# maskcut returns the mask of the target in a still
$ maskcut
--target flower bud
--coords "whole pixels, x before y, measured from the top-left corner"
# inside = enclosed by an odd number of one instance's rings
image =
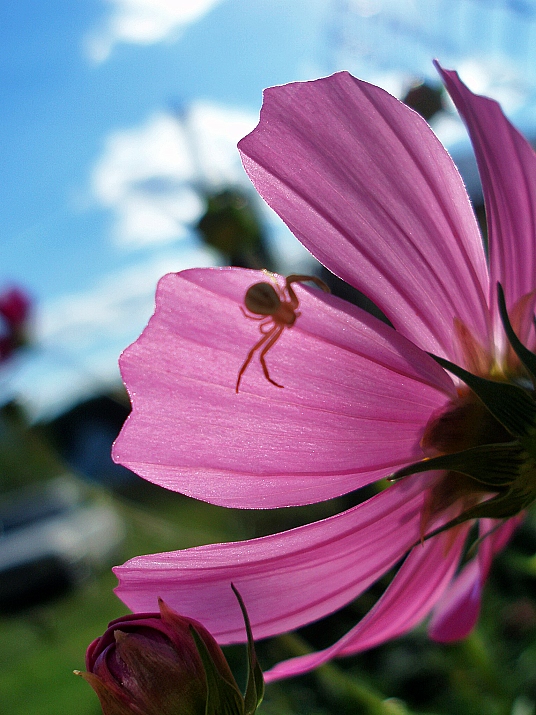
[[[104,715],[203,715],[207,712],[216,711],[214,703],[224,704],[222,710],[230,715],[244,715],[244,701],[222,651],[210,633],[197,621],[179,615],[159,600],[160,613],[126,615],[111,622],[103,636],[92,642],[86,653],[87,673],[80,673],[91,685],[99,697]]]
[[[0,293],[0,362],[7,360],[13,353],[17,349],[27,344],[28,340],[27,329],[27,324],[31,309],[31,303],[30,299],[25,292],[15,287]]]
[[[20,327],[28,318],[31,307],[31,301],[29,297],[24,291],[17,287],[13,287],[0,294],[0,313],[9,325],[13,327]]]

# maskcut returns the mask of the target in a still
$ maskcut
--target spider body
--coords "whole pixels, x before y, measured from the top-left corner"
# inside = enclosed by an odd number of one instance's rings
[[[250,319],[260,321],[259,328],[262,336],[249,352],[239,371],[236,384],[236,392],[238,393],[241,380],[246,369],[256,352],[260,350],[259,358],[265,378],[273,385],[282,388],[283,386],[274,381],[270,376],[265,359],[266,354],[277,341],[285,328],[293,326],[298,316],[299,301],[292,287],[292,283],[310,281],[314,283],[324,291],[330,292],[325,283],[315,276],[299,275],[294,274],[287,277],[284,289],[280,288],[276,283],[260,282],[253,285],[247,290],[244,300],[245,307],[251,315],[241,308],[244,316]]]

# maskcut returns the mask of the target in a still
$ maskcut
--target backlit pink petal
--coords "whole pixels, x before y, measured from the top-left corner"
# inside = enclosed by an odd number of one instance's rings
[[[445,592],[432,618],[429,628],[429,634],[431,638],[439,642],[450,642],[459,640],[467,635],[474,627],[480,611],[480,607],[482,583],[480,566],[477,558],[473,559],[465,566],[449,588]]]
[[[243,542],[203,546],[182,551],[137,557],[114,570],[120,581],[116,594],[135,612],[152,611],[160,596],[173,610],[180,607],[182,615],[197,619],[223,644],[245,639],[243,619],[230,585],[235,584],[247,607],[255,638],[261,638],[293,629],[331,613],[355,598],[395,564],[420,537],[420,513],[423,503],[423,477],[413,477],[396,484],[354,508],[324,520],[278,534]]]
[[[479,558],[481,562],[484,575],[487,577],[491,564],[492,560],[507,544],[515,531],[523,521],[525,517],[525,512],[518,515],[505,521],[497,529],[497,521],[489,519],[484,519],[480,521],[480,536],[489,533],[488,537],[481,542],[479,550]]]
[[[483,187],[489,231],[490,255],[490,278],[491,304],[496,305],[496,281],[503,283],[508,309],[527,293],[533,290],[536,272],[536,156],[532,147],[505,117],[498,103],[491,99],[473,94],[460,80],[456,72],[444,70],[438,67],[447,88],[468,128],[476,155]]]
[[[508,312],[510,321],[515,333],[525,346],[534,351],[536,346],[536,334],[534,323],[534,317],[536,310],[536,289],[525,295],[509,308]],[[515,367],[517,360],[514,356],[513,350],[509,347],[510,356]]]
[[[245,169],[262,197],[283,219],[303,244],[328,268],[371,298],[386,314],[398,330],[425,350],[452,356],[453,318],[461,319],[485,345],[489,344],[487,297],[488,277],[480,234],[462,181],[451,159],[422,118],[384,91],[342,72],[327,78],[266,89],[258,127],[239,143]]]
[[[192,270],[166,276],[159,284],[155,314],[143,334],[122,356],[121,368],[134,408],[114,447],[114,458],[147,479],[198,498],[231,507],[275,507],[320,501],[357,489],[423,457],[421,439],[430,457],[482,446],[502,438],[464,388],[456,390],[450,376],[423,350],[439,353],[483,376],[519,378],[519,361],[505,347],[495,305],[496,280],[503,281],[513,326],[530,348],[534,345],[536,174],[533,152],[491,100],[473,95],[452,72],[440,70],[472,133],[482,174],[491,227],[491,286],[479,232],[464,187],[451,160],[422,118],[381,90],[341,72],[326,79],[268,89],[258,127],[240,143],[244,166],[261,194],[306,246],[329,268],[373,299],[391,319],[396,331],[342,300],[296,283],[299,308],[291,328],[294,306],[288,304],[275,316],[281,323],[255,322],[241,312],[248,287],[270,279],[264,273],[239,269]],[[223,643],[245,640],[243,618],[231,588],[233,582],[246,602],[256,639],[281,633],[326,616],[355,598],[410,552],[382,598],[362,621],[330,649],[275,666],[268,679],[304,672],[335,656],[353,654],[404,633],[432,612],[430,635],[445,642],[466,636],[478,617],[482,588],[495,554],[503,548],[522,515],[500,524],[481,518],[478,554],[456,573],[471,522],[417,545],[423,527],[433,529],[482,496],[448,473],[410,475],[351,510],[297,529],[241,543],[215,544],[182,551],[138,557],[117,568],[119,597],[135,611],[155,611],[159,596],[179,612],[201,621]],[[263,374],[256,346],[272,325],[281,325],[281,334],[266,356],[271,378],[285,387],[274,387]]]
[[[504,547],[522,519],[516,517],[507,521],[497,528],[497,522],[489,519],[480,520],[480,536],[483,540],[480,545],[477,558],[473,558],[462,570],[452,582],[437,605],[430,623],[429,632],[430,637],[439,642],[450,642],[462,639],[468,635],[475,625],[480,612],[482,590],[490,569],[493,557]]]
[[[480,573],[480,585],[482,589],[491,569],[492,562],[495,557],[508,543],[514,532],[524,519],[524,514],[521,514],[509,519],[499,525],[496,520],[488,519],[481,519],[479,523],[479,533],[482,540],[479,546],[478,553],[478,561]]]
[[[404,634],[427,616],[451,579],[456,568],[467,533],[467,528],[458,534],[453,546],[449,544],[450,535],[446,534],[440,537],[414,547],[380,600],[359,623],[331,647],[318,652],[284,661],[265,673],[265,678],[267,682],[304,673],[319,666],[337,656],[352,655]]]
[[[199,269],[166,276],[158,287],[156,312],[140,339],[124,352],[120,362],[123,378],[131,395],[133,410],[114,447],[114,459],[149,480],[197,498],[232,507],[274,507],[315,502],[348,492],[393,472],[397,466],[422,457],[419,442],[430,415],[455,393],[450,378],[431,358],[383,323],[336,297],[297,286],[301,313],[293,327],[286,330],[267,356],[272,377],[285,386],[281,390],[267,382],[256,358],[247,369],[237,395],[235,388],[238,370],[260,335],[257,322],[247,319],[240,310],[247,287],[267,277],[262,273],[240,269]]]

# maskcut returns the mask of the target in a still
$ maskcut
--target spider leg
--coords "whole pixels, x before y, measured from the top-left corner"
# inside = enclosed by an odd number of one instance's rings
[[[330,293],[329,287],[319,278],[315,276],[302,275],[298,274],[291,274],[286,279],[286,286],[290,299],[290,304],[293,309],[297,308],[299,304],[299,301],[291,285],[292,283],[301,282],[312,282],[325,292]]]
[[[260,361],[265,377],[269,382],[278,387],[283,388],[283,386],[274,381],[270,376],[265,360],[265,356],[266,354],[276,342],[279,338],[284,328],[282,325],[277,325],[264,337],[268,338],[260,354]]]
[[[248,314],[244,309],[241,305],[239,306],[244,316],[245,317],[251,320],[259,321],[263,320],[267,317],[263,315],[262,315],[258,317]]]
[[[260,323],[259,328],[260,332],[264,335],[266,335],[272,332],[272,331],[275,326],[272,316],[268,316],[268,318],[265,323]],[[264,329],[269,328],[268,331]]]
[[[237,379],[235,390],[237,394],[239,391],[239,386],[243,375],[246,369],[250,363],[256,351],[260,349],[266,342],[270,342],[274,332],[282,329],[277,327],[279,326],[274,326],[271,331],[263,335],[259,341],[251,348],[246,358],[239,371]]]

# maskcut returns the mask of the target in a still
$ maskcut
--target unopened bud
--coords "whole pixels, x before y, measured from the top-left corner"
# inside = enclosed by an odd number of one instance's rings
[[[160,613],[132,614],[112,621],[103,636],[92,642],[87,651],[86,661],[87,672],[74,671],[89,683],[98,695],[104,715],[205,715],[209,713],[225,712],[229,715],[252,715],[262,697],[262,675],[256,661],[251,636],[248,644],[250,673],[246,695],[242,696],[221,649],[209,632],[197,621],[179,615],[159,600]],[[249,624],[244,610],[249,637]]]

